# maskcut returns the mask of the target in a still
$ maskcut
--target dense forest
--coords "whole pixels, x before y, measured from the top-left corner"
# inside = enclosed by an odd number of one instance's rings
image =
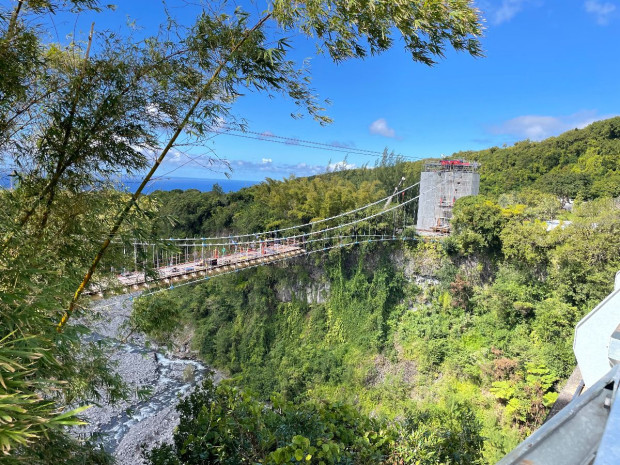
[[[615,118],[538,143],[518,143],[514,147],[466,154],[481,163],[482,195],[460,199],[455,206],[451,237],[386,245],[366,244],[219,278],[180,292],[168,292],[136,302],[132,323],[163,341],[173,340],[175,332],[193,331],[193,346],[204,360],[230,374],[230,383],[244,390],[209,386],[182,405],[182,423],[174,446],[152,452],[152,464],[178,457],[184,463],[198,463],[187,450],[188,442],[203,441],[229,451],[225,430],[201,437],[207,417],[194,417],[199,408],[222,408],[220,399],[242,418],[221,428],[233,428],[235,437],[272,437],[258,448],[248,438],[247,455],[273,463],[285,463],[300,449],[305,457],[323,446],[325,438],[318,433],[333,416],[324,417],[326,408],[344,405],[366,418],[368,432],[384,421],[385,446],[366,448],[379,454],[367,462],[400,463],[394,444],[418,451],[420,463],[493,463],[542,423],[559,390],[576,365],[571,347],[574,324],[613,289],[613,276],[620,267],[620,203],[616,198],[620,168],[620,119]],[[384,196],[402,175],[415,181],[422,166],[386,156],[378,166],[303,179],[271,180],[236,193],[185,191],[152,194],[169,220],[158,223],[161,235],[188,235],[253,231],[324,217]],[[406,436],[420,418],[444,418],[445,429],[428,430],[425,435],[439,454],[426,456],[418,435]],[[341,452],[324,463],[365,462],[336,426],[329,426],[336,432],[329,442]],[[250,409],[254,402],[267,402],[275,394],[282,406],[266,424]],[[551,180],[556,172],[578,175],[584,182],[570,185],[575,191],[560,192]],[[278,435],[277,428],[284,425],[304,440],[304,447]],[[312,425],[290,426],[290,416],[313,417]],[[436,445],[446,437],[460,437],[458,447]],[[572,211],[563,209],[564,197],[575,198]],[[563,220],[561,226],[550,231],[545,220]]]

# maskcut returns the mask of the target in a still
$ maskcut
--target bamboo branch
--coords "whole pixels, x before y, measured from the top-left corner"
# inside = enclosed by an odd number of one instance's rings
[[[108,247],[126,218],[128,214],[135,205],[143,190],[165,158],[188,123],[190,119],[206,93],[218,77],[226,64],[254,31],[260,28],[270,17],[272,13],[268,13],[255,24],[252,28],[247,31],[238,43],[234,45],[227,57],[221,62],[198,94],[189,110],[160,155],[150,170],[118,216],[106,239],[95,257],[84,278],[76,290],[67,310],[64,314],[57,326],[58,332],[61,332],[74,310],[78,300],[90,281],[99,263]]]
[[[48,200],[47,200],[41,221],[39,225],[39,229],[37,237],[41,237],[44,231],[51,212],[51,208],[54,201],[55,195],[56,190],[51,190],[49,193]]]
[[[23,5],[23,0],[18,0],[18,3],[12,13],[8,27],[7,32],[5,39],[5,48],[12,39],[14,35],[17,24],[17,19]]]
[[[79,160],[80,151],[79,147],[73,153],[55,173],[51,180],[40,193],[31,208],[27,211],[17,227],[22,228],[31,218],[40,204],[51,190],[55,188],[64,172],[74,163]],[[125,94],[141,79],[146,76],[148,71],[158,65],[173,57],[187,52],[189,49],[181,49],[170,54],[158,60],[154,63],[148,66],[143,67],[135,76],[133,82],[129,83],[121,93],[121,96]],[[10,234],[0,246],[0,253],[2,253],[14,238],[14,234]],[[103,118],[98,118],[93,125],[91,132],[94,132],[101,122]],[[111,97],[107,96],[104,103]]]
[[[90,29],[87,48],[80,73],[80,78],[78,82],[71,108],[63,139],[61,152],[59,158],[57,168],[50,182],[42,191],[37,198],[34,204],[24,215],[19,223],[19,228],[23,227],[35,213],[42,200],[49,194],[50,201],[54,196],[53,192],[66,168],[62,169],[62,160],[65,156],[70,136],[73,129],[73,125],[81,88],[84,78],[91,48],[95,23],[93,22]],[[9,235],[0,246],[0,252],[4,251],[14,237],[14,233]]]

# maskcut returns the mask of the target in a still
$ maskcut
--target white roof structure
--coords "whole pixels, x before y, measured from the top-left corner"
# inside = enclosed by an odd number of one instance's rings
[[[611,337],[620,322],[620,271],[616,275],[614,291],[610,294],[576,325],[573,349],[586,387],[590,387],[610,370],[609,349]]]

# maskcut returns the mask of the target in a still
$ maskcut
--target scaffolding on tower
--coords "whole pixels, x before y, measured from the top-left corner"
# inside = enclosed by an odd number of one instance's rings
[[[420,198],[417,228],[418,232],[443,235],[449,234],[451,230],[450,224],[454,205],[459,198],[470,195],[477,195],[479,190],[479,163],[460,160],[443,160],[425,164],[421,177]]]

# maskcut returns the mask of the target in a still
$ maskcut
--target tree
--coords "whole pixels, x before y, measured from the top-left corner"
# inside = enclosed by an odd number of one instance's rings
[[[499,253],[501,249],[500,233],[506,222],[506,218],[502,213],[502,209],[498,205],[482,196],[469,196],[457,200],[454,209],[451,224],[455,234],[455,239],[465,254],[482,251],[488,251],[492,253]]]
[[[363,415],[353,406],[347,404],[309,401],[297,403],[287,402],[277,396],[272,397],[270,406],[263,405],[250,393],[224,385],[215,386],[207,379],[203,384],[179,404],[180,424],[174,435],[173,444],[160,446],[145,454],[150,465],[181,464],[189,465],[209,463],[225,465],[263,463],[272,465],[294,463],[317,464],[387,464],[416,463],[422,465],[456,464],[463,465],[480,463],[482,445],[481,426],[470,408],[464,405],[453,405],[448,409],[437,408],[410,413],[401,424],[390,424],[384,420]]]
[[[291,45],[286,36],[296,30],[315,39],[319,50],[337,62],[383,52],[392,46],[397,30],[413,60],[429,65],[443,55],[447,45],[479,57],[481,25],[477,11],[469,0],[384,2],[313,0],[292,3],[282,0],[266,2],[264,15],[257,17],[227,3],[201,11],[192,27],[182,27],[169,18],[162,34],[139,40],[132,36],[93,29],[83,43],[53,44],[43,42],[43,18],[67,7],[73,12],[100,10],[98,0],[17,0],[11,7],[0,7],[0,154],[3,164],[16,172],[19,184],[15,192],[2,192],[3,208],[0,224],[0,296],[3,338],[0,348],[13,382],[0,384],[0,394],[10,401],[1,405],[0,439],[4,453],[20,445],[17,457],[28,462],[28,441],[38,440],[54,425],[62,425],[68,418],[58,414],[74,398],[85,400],[103,386],[113,387],[119,382],[106,373],[105,366],[90,379],[71,384],[68,380],[79,379],[80,366],[89,363],[80,344],[78,325],[56,334],[49,323],[59,317],[59,308],[66,308],[59,329],[63,329],[72,312],[81,310],[79,300],[98,267],[105,264],[115,237],[127,238],[150,231],[150,205],[139,201],[142,191],[168,153],[181,143],[200,144],[224,119],[229,126],[238,124],[231,105],[246,91],[285,95],[321,124],[330,122],[310,85],[309,70],[290,59]],[[147,167],[149,155],[157,158],[135,194],[127,197],[109,188],[117,175],[141,172]],[[75,385],[88,386],[85,393],[74,390]]]
[[[507,261],[515,264],[515,266],[535,271],[535,275],[539,276],[546,268],[548,260],[547,253],[549,248],[547,234],[547,226],[545,222],[537,221],[515,222],[511,222],[501,231],[500,236],[502,244],[502,252]]]
[[[617,231],[620,226],[619,205],[611,199],[599,199],[577,205],[575,211],[575,222],[557,233],[558,246],[549,253],[550,267],[550,280],[564,301],[581,309],[591,309],[607,295],[613,287],[612,278],[620,266],[620,257],[618,253],[620,241]]]
[[[556,298],[551,297],[536,304],[535,312],[536,316],[532,326],[531,338],[546,365],[553,369],[555,373],[564,377],[568,377],[576,361],[572,349],[572,345],[574,334],[574,328],[579,319],[579,314],[575,308]]]

